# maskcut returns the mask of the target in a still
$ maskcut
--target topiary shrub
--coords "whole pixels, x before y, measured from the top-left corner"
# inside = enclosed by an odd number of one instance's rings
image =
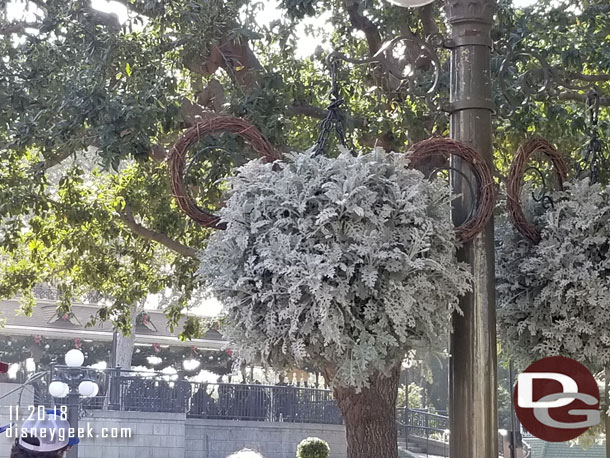
[[[330,448],[327,442],[319,438],[315,437],[309,437],[300,442],[297,448],[297,454],[296,458],[329,458]]]

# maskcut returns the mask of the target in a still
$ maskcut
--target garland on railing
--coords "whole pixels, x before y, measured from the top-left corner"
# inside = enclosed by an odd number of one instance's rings
[[[88,365],[110,360],[111,342],[92,342],[77,338],[72,340],[64,339],[51,339],[40,336],[13,337],[4,338],[0,347],[0,360],[9,363],[23,363],[29,358],[33,358],[39,368],[47,368],[54,363],[63,364],[63,358],[66,352],[73,348],[79,348],[85,354],[85,365]],[[196,375],[200,370],[207,370],[220,376],[232,373],[233,360],[230,351],[198,349],[194,347],[165,347],[158,346],[158,351],[152,346],[136,346],[132,359],[132,365],[158,369],[168,367],[174,367],[186,376]],[[194,360],[199,361],[200,365],[190,370],[185,370],[182,363],[187,360]],[[156,364],[151,364],[149,357],[158,357]]]

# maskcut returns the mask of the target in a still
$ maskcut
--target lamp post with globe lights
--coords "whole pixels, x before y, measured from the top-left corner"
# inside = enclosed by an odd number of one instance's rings
[[[67,397],[68,417],[71,426],[77,435],[78,430],[78,426],[80,403],[80,397],[88,398],[95,397],[99,391],[99,386],[95,381],[95,371],[89,368],[83,367],[84,359],[83,353],[77,349],[72,349],[65,354],[65,365],[57,365],[52,368],[51,375],[51,382],[48,388],[50,395],[54,398],[62,399]],[[78,449],[75,445],[67,454],[67,458],[78,458]]]
[[[470,265],[473,278],[473,291],[460,299],[461,316],[455,315],[450,343],[450,442],[450,456],[459,458],[466,457],[486,458],[498,456],[497,433],[498,429],[496,379],[496,340],[494,226],[493,217],[474,239],[464,244],[457,254],[460,260]],[[491,30],[497,5],[495,0],[445,0],[445,6],[449,36],[442,44],[451,51],[450,74],[450,98],[447,111],[450,115],[450,137],[468,144],[478,150],[493,169],[492,134],[492,113],[496,110],[492,98],[491,57],[492,44]],[[471,169],[459,157],[452,157],[450,179],[452,187],[460,197],[453,202],[453,221],[464,221],[472,205],[474,197],[467,192],[468,181],[474,182]],[[388,0],[393,4],[404,7],[420,7],[431,3],[435,0]]]

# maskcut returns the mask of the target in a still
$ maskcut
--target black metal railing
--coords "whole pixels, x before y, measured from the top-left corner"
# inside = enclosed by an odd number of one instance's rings
[[[164,412],[181,412],[192,418],[308,423],[342,424],[342,417],[330,391],[310,388],[277,385],[210,383],[193,383],[182,380],[170,381],[167,375],[137,373],[124,371],[109,374],[106,405],[109,410]],[[102,408],[104,403],[98,401],[87,406],[91,408]]]
[[[108,409],[159,412],[182,412],[192,418],[303,423],[342,424],[343,418],[330,390],[280,385],[240,384],[216,383],[192,383],[184,380],[168,381],[168,375],[134,373],[125,371],[109,374],[108,398],[106,404]],[[430,439],[446,440],[446,433],[449,427],[448,417],[427,412],[422,410],[399,408],[397,412],[397,425],[399,436],[405,438],[412,436]],[[101,408],[103,403],[97,401],[88,408]]]
[[[425,441],[433,440],[444,443],[448,442],[449,422],[449,418],[446,416],[428,412],[424,410],[403,408],[397,408],[398,439],[406,444],[410,443],[410,438],[422,438],[427,440]]]
[[[342,417],[330,391],[317,389],[286,386],[274,386],[251,384],[192,384],[193,390],[189,409],[187,413],[190,417],[204,418],[304,423],[342,424]]]
[[[280,385],[210,383],[195,383],[184,380],[177,380],[168,374],[106,369],[97,379],[100,390],[95,398],[81,398],[81,406],[85,411],[100,409],[123,411],[162,412],[184,413],[191,418],[302,423],[343,424],[342,415],[333,397],[332,391],[312,388]],[[399,440],[409,443],[409,437],[415,437],[445,441],[449,427],[449,417],[419,409],[397,408],[397,427]],[[53,399],[48,393],[49,375],[33,385],[36,404],[61,405],[63,399]]]
[[[172,381],[170,377],[151,374],[121,371],[113,374],[109,378],[108,410],[152,412],[166,412],[185,413],[188,409],[191,393],[190,382],[183,380]]]

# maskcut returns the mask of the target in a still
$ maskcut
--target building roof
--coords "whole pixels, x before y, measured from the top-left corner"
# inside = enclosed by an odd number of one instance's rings
[[[572,446],[568,443],[552,442],[546,442],[536,438],[524,438],[524,441],[530,445],[532,453],[531,454],[531,458],[605,458],[606,456],[605,445],[596,444],[586,450],[577,445]]]
[[[37,299],[32,316],[26,316],[18,313],[20,306],[19,300],[10,300],[0,301],[0,318],[6,320],[6,325],[0,328],[0,335],[8,335],[12,336],[27,335],[33,336],[40,335],[48,338],[67,339],[79,338],[97,341],[113,341],[113,324],[107,321],[91,327],[84,327],[99,309],[98,305],[76,303],[71,306],[71,316],[60,317],[57,313],[57,304],[55,300]],[[177,332],[172,333],[169,329],[166,316],[162,311],[154,310],[145,310],[148,316],[145,324],[137,324],[136,329],[136,344],[150,344],[155,343],[176,346],[194,346],[198,348],[213,349],[223,349],[226,343],[219,332],[210,329],[202,338],[182,342],[177,336]],[[184,318],[179,323],[178,329],[181,329]]]

